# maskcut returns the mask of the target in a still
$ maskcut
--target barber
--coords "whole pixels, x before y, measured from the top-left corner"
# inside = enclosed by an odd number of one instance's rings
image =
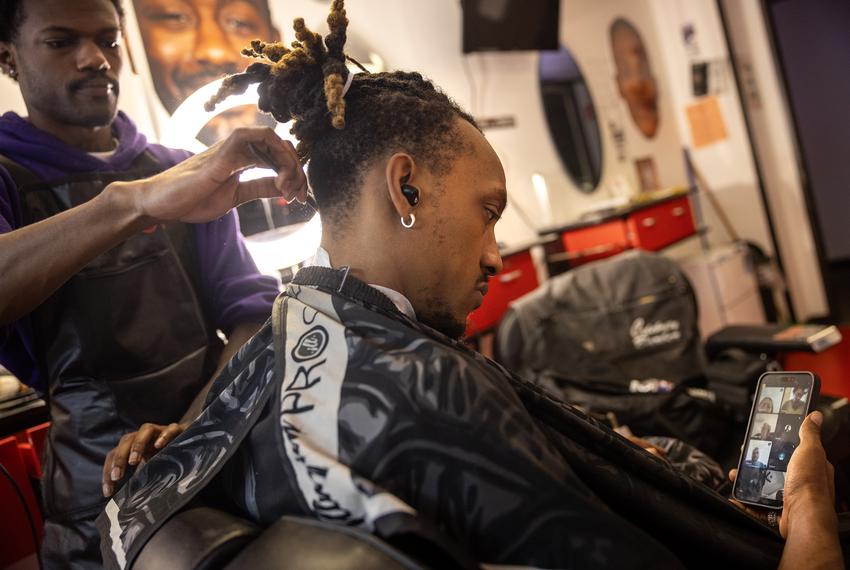
[[[100,566],[99,539],[93,521],[102,508],[101,471],[106,455],[125,433],[135,432],[144,424],[153,440],[178,429],[177,422],[195,417],[213,375],[267,318],[278,288],[274,280],[260,275],[245,248],[231,208],[247,200],[264,197],[305,198],[306,182],[293,148],[265,128],[241,129],[205,152],[186,160],[188,154],[148,143],[125,114],[117,112],[123,14],[118,0],[11,0],[0,5],[0,69],[18,83],[27,109],[27,118],[7,112],[0,121],[0,362],[26,383],[48,392],[51,418],[44,478],[45,535],[42,550],[45,567],[95,568]],[[281,168],[277,178],[240,183],[237,173],[254,164],[249,142],[272,156]],[[149,177],[177,164],[166,179]],[[193,184],[200,173],[216,184]],[[229,343],[223,347],[215,331],[223,330]],[[146,184],[127,184],[146,177]]]

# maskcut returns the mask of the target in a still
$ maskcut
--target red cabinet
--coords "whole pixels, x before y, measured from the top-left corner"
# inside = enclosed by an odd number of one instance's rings
[[[659,250],[695,233],[696,229],[694,223],[689,198],[685,196],[635,211],[627,217],[626,223],[630,240],[632,247],[652,251]]]
[[[685,195],[680,194],[675,196],[633,206],[610,214],[598,220],[569,225],[556,230],[563,245],[563,253],[553,255],[558,261],[567,260],[572,267],[591,261],[611,256],[628,249],[637,248],[655,252],[697,233],[689,197]]]
[[[628,229],[622,220],[614,220],[563,232],[560,237],[572,266],[576,266],[587,262],[617,254],[629,248],[630,244]]]
[[[503,270],[488,281],[488,292],[485,296],[482,305],[468,316],[467,336],[485,332],[495,327],[500,321],[510,302],[537,288],[539,284],[535,265],[529,249],[503,256]]]

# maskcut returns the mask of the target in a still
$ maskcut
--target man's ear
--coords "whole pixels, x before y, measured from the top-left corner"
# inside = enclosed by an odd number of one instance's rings
[[[385,170],[385,178],[388,197],[397,215],[401,218],[406,218],[415,208],[405,196],[402,190],[402,185],[410,185],[419,188],[417,184],[417,174],[415,161],[411,156],[405,153],[395,153],[388,159]]]
[[[14,76],[17,72],[17,67],[14,49],[12,44],[8,42],[0,42],[0,68],[4,74],[14,79]]]

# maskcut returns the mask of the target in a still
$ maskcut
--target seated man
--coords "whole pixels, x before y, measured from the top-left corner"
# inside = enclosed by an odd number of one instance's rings
[[[310,164],[308,176],[323,218],[323,238],[315,266],[302,269],[276,303],[270,322],[239,351],[213,385],[205,410],[189,428],[139,470],[110,501],[98,521],[106,567],[130,567],[143,546],[168,518],[196,498],[216,499],[218,505],[265,525],[284,515],[311,517],[367,530],[434,566],[491,564],[560,568],[776,567],[784,553],[781,534],[574,409],[550,397],[459,343],[468,313],[482,301],[488,277],[502,268],[493,229],[506,204],[505,179],[499,160],[469,115],[416,73],[349,74],[342,51],[347,23],[341,0],[335,0],[329,20],[331,32],[324,42],[296,20],[297,44],[291,49],[254,41],[250,54],[268,58],[227,82],[225,92],[259,81],[260,107],[282,122],[294,118],[299,157]],[[786,538],[785,563],[841,562],[836,518],[830,499],[829,467],[819,443],[817,421],[804,422],[801,449],[792,461],[780,529]]]

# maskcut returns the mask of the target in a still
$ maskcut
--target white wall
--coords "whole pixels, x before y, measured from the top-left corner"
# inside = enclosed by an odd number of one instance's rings
[[[688,145],[691,137],[683,108],[697,100],[692,96],[690,62],[695,61],[724,62],[727,68],[725,87],[717,96],[729,136],[727,141],[692,151],[694,162],[701,170],[740,237],[757,243],[770,253],[774,253],[768,226],[768,210],[775,229],[777,244],[784,266],[789,292],[798,320],[827,314],[827,304],[802,190],[800,174],[794,150],[794,138],[783,93],[777,74],[759,0],[724,0],[737,62],[746,64],[744,81],[751,92],[746,98],[755,142],[756,158],[760,163],[768,204],[764,204],[760,195],[750,139],[747,134],[740,97],[731,68],[731,53],[724,34],[719,11],[715,0],[650,0],[667,64],[667,77],[677,105],[681,139]],[[702,209],[711,231],[709,235],[713,244],[729,239],[711,206],[703,198]],[[682,37],[682,27],[691,23],[696,29],[696,50],[686,50]]]
[[[564,43],[571,49],[584,73],[596,106],[600,125],[603,129],[603,151],[604,161],[602,186],[610,186],[615,176],[623,176],[636,191],[639,187],[634,159],[652,157],[655,161],[661,188],[686,185],[684,165],[677,127],[675,102],[668,84],[663,56],[652,14],[650,0],[571,0],[562,2],[561,34]],[[658,89],[659,127],[653,138],[647,138],[636,128],[625,103],[619,94],[616,82],[616,69],[611,51],[609,29],[612,22],[619,17],[625,18],[637,27],[642,36]],[[620,161],[614,148],[614,141],[608,126],[612,121],[625,131],[624,158]]]
[[[772,220],[777,231],[777,241],[785,267],[791,297],[799,320],[828,313],[826,298],[801,182],[801,174],[795,150],[795,140],[783,87],[780,82],[769,40],[760,1],[724,0],[724,7],[729,25],[732,47],[748,88],[746,100],[751,121],[756,152],[761,165]]]
[[[773,251],[765,209],[761,198],[749,141],[720,18],[714,0],[650,0],[666,65],[666,76],[676,107],[680,140],[690,148],[692,139],[684,108],[700,100],[692,92],[691,63],[701,61],[718,62],[722,71],[722,89],[713,95],[717,97],[729,139],[691,151],[693,161],[704,177],[740,237],[755,242],[772,255]],[[701,203],[707,224],[712,229],[708,236],[714,245],[731,239],[720,223],[716,212],[703,196]],[[688,24],[695,27],[695,47],[686,49],[681,29]]]

